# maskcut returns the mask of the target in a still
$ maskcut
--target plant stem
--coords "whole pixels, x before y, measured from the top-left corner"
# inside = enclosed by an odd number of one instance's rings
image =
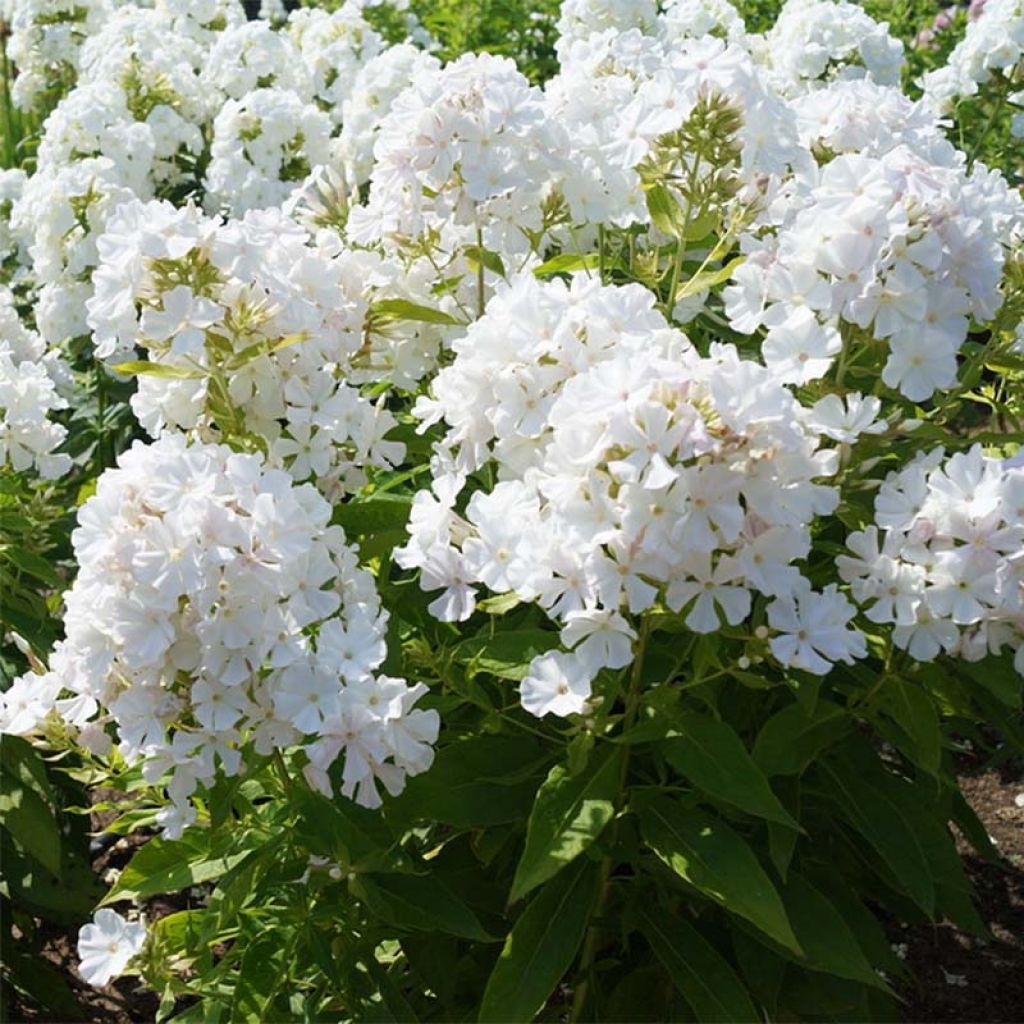
[[[296,785],[290,773],[279,749],[275,748],[272,755],[272,759],[276,770],[282,782],[285,793],[288,797],[294,797],[296,794]]]
[[[482,229],[478,223],[476,230],[477,248],[478,252],[477,269],[477,312],[478,318],[482,318],[484,314],[485,304],[484,282],[483,247],[483,242]]]
[[[600,928],[598,923],[604,912],[611,890],[611,874],[613,863],[611,854],[607,854],[601,861],[599,895],[585,938],[580,964],[581,979],[575,990],[569,1020],[570,1024],[578,1024],[586,1007],[590,989],[590,978],[597,951]],[[626,708],[622,724],[622,733],[628,732],[635,720],[639,708],[644,659],[649,633],[648,623],[646,619],[641,627],[630,677],[630,683],[626,698]],[[617,840],[621,812],[627,792],[626,786],[631,752],[631,747],[626,745],[622,760],[618,791],[615,802],[616,815],[610,845],[613,849]]]

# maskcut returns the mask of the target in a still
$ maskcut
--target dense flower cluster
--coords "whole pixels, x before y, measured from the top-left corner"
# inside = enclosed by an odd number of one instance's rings
[[[545,118],[540,90],[530,85],[511,60],[483,54],[465,56],[446,67],[422,67],[416,79],[395,101],[376,138],[369,201],[352,212],[348,234],[355,241],[368,242],[421,236],[428,228],[451,227],[474,242],[479,231],[490,249],[527,251],[525,232],[541,228],[543,190],[535,187],[551,175],[548,166],[557,140]]]
[[[87,333],[83,306],[91,294],[90,276],[97,263],[96,242],[117,206],[134,198],[202,196],[207,210],[234,214],[281,205],[317,166],[333,164],[353,183],[365,180],[378,126],[409,73],[415,74],[434,60],[408,44],[389,48],[352,2],[333,13],[299,10],[278,30],[264,22],[248,23],[237,0],[158,1],[151,8],[96,0],[55,5],[15,4],[11,47],[20,71],[15,83],[17,101],[30,108],[56,70],[75,83],[45,121],[34,175],[11,197],[10,232],[38,294],[37,327],[49,344]],[[351,123],[342,119],[351,104]]]
[[[1020,0],[985,0],[980,15],[968,23],[965,36],[952,51],[945,66],[927,73],[922,83],[926,97],[940,109],[947,110],[960,97],[977,95],[979,85],[988,81],[994,73],[1001,73],[1009,79],[1024,60],[1024,2]]]
[[[767,327],[762,349],[766,364],[785,381],[802,383],[825,375],[843,344],[838,325],[859,328],[887,344],[889,353],[882,376],[886,385],[919,402],[956,381],[958,350],[966,338],[970,317],[980,321],[991,318],[1003,300],[999,288],[1011,226],[1021,224],[1021,197],[1006,190],[1004,180],[982,168],[969,176],[958,163],[947,168],[927,160],[902,145],[880,155],[843,154],[830,161],[806,190],[793,196],[782,221],[760,237],[747,237],[748,260],[734,273],[735,285],[726,291],[726,309],[732,325],[745,333]]]
[[[230,431],[236,438],[259,437],[275,463],[286,466],[298,482],[313,477],[325,492],[338,493],[362,485],[366,467],[390,467],[403,458],[403,445],[384,439],[396,420],[381,404],[368,401],[350,381],[361,373],[379,381],[390,371],[401,380],[415,379],[430,362],[436,342],[427,331],[366,339],[364,327],[373,286],[390,283],[375,254],[341,249],[335,236],[325,234],[314,240],[305,228],[276,209],[252,212],[228,223],[204,217],[195,207],[176,208],[167,202],[122,204],[98,243],[103,263],[94,277],[95,295],[86,305],[98,355],[115,362],[129,357],[140,344],[155,367],[166,367],[166,374],[143,375],[131,405],[141,424],[155,437],[167,429],[191,431],[209,440]]]
[[[523,703],[532,713],[583,711],[596,672],[629,664],[636,633],[625,615],[640,615],[659,603],[684,614],[687,627],[700,634],[746,619],[754,592],[774,598],[768,617],[782,635],[800,639],[772,646],[779,660],[817,673],[865,653],[863,636],[845,628],[855,609],[832,587],[817,595],[794,563],[809,553],[811,520],[836,508],[837,492],[817,480],[834,474],[837,454],[818,445],[833,410],[804,409],[765,367],[739,357],[732,346],[715,345],[706,359],[653,308],[653,296],[641,287],[613,288],[578,274],[569,288],[557,281],[543,285],[527,274],[498,293],[464,338],[453,344],[457,359],[434,378],[432,399],[419,401],[416,412],[428,423],[442,418],[450,430],[436,452],[434,488],[416,496],[408,546],[396,554],[401,565],[420,568],[425,589],[446,588],[430,607],[442,619],[465,619],[473,611],[477,585],[539,603],[562,625],[561,640],[574,651],[539,657],[523,684]],[[476,487],[461,515],[454,504],[467,479],[490,462],[498,482],[492,488]],[[872,429],[877,403],[861,419],[860,429]]]
[[[881,486],[875,505],[876,524],[850,535],[846,544],[857,557],[841,556],[836,560],[839,571],[872,622],[893,625],[892,641],[918,661],[932,661],[942,652],[974,661],[1008,648],[1015,651],[1018,671],[1024,673],[1024,469],[985,455],[979,445],[945,459],[943,449],[936,449],[889,476]]]
[[[386,620],[371,575],[361,568],[340,527],[328,525],[332,509],[310,486],[296,487],[285,472],[264,468],[258,458],[213,445],[190,445],[173,433],[148,446],[137,444],[99,479],[96,494],[82,507],[73,540],[80,573],[66,597],[65,638],[54,649],[47,674],[22,676],[3,696],[4,731],[28,733],[45,727],[57,693],[70,692],[55,705],[69,723],[86,731],[84,742],[101,742],[104,721],[113,722],[120,753],[131,763],[142,762],[146,780],[166,786],[171,802],[159,819],[167,835],[176,835],[196,817],[189,800],[197,786],[240,771],[242,743],[251,742],[259,755],[304,743],[309,783],[330,794],[329,766],[344,753],[341,792],[371,807],[379,803],[378,783],[398,793],[406,776],[428,768],[438,727],[437,713],[413,708],[426,687],[373,673],[384,660]]]
[[[770,31],[750,32],[729,0],[566,0],[559,13],[556,73],[536,86],[506,57],[470,53],[442,65],[413,19],[405,41],[389,45],[357,1],[249,22],[236,0],[25,2],[12,19],[18,105],[43,110],[51,83],[62,94],[43,125],[34,172],[0,174],[0,256],[14,289],[0,294],[0,453],[16,470],[61,473],[62,349],[82,337],[111,373],[138,377],[130,409],[154,443],[136,446],[99,483],[74,538],[81,573],[67,597],[66,633],[45,673],[25,676],[3,697],[3,729],[26,734],[54,728],[54,709],[97,750],[107,734],[172,797],[162,823],[173,834],[191,820],[194,787],[241,770],[241,750],[305,746],[309,782],[329,792],[328,767],[343,754],[342,791],[369,805],[429,764],[438,715],[414,709],[424,687],[372,674],[383,664],[386,619],[371,577],[331,519],[333,505],[362,500],[380,480],[418,490],[396,565],[417,572],[438,619],[467,620],[485,591],[537,606],[557,625],[562,648],[535,658],[522,684],[522,703],[536,716],[595,710],[611,673],[633,662],[654,612],[697,634],[720,633],[787,668],[820,675],[868,654],[856,617],[893,627],[894,642],[916,658],[1020,648],[1019,472],[984,454],[920,456],[880,486],[877,524],[855,535],[830,582],[814,540],[853,491],[878,486],[857,447],[877,435],[906,440],[907,407],[956,386],[967,331],[990,324],[1015,301],[1007,286],[1024,242],[1024,200],[1001,174],[953,146],[943,117],[952,99],[1020,63],[1020,0],[991,0],[918,102],[901,92],[903,44],[858,5],[830,0],[788,0]],[[426,448],[394,439],[414,418],[435,443],[429,466],[403,465]],[[991,344],[1020,349],[1022,328],[1008,316]],[[857,392],[866,370],[881,378],[873,395]]]
[[[10,289],[0,284],[0,467],[10,466],[15,472],[35,467],[43,478],[54,478],[67,471],[72,463],[69,456],[55,451],[64,441],[67,431],[65,427],[49,418],[49,413],[66,408],[67,402],[61,391],[69,384],[70,370],[55,351],[49,351],[38,334],[25,328],[19,318]]]
[[[783,174],[809,160],[809,154],[799,146],[793,113],[767,83],[766,77],[741,46],[712,37],[662,40],[631,31],[621,35],[611,30],[576,41],[564,54],[561,72],[547,86],[547,108],[553,122],[565,125],[569,135],[568,152],[559,183],[574,222],[607,222],[621,226],[650,223],[638,166],[651,155],[660,139],[684,127],[701,100],[712,94],[722,97],[737,114],[736,133],[743,179],[765,189],[764,177]],[[681,178],[701,161],[691,144],[680,147]]]
[[[883,85],[898,86],[903,60],[903,44],[889,34],[887,23],[877,23],[858,4],[817,0],[787,0],[771,30],[757,44],[776,84],[785,93],[794,95],[836,78],[847,79],[867,78]]]

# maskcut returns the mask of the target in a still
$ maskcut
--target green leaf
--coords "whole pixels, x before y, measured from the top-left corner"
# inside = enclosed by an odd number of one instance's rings
[[[0,778],[0,821],[16,844],[55,876],[61,875],[61,840],[59,827],[52,806],[41,798],[38,792],[10,774],[4,773]]]
[[[686,241],[700,241],[717,229],[721,219],[721,214],[716,208],[705,212],[687,223],[683,236]]]
[[[974,810],[965,799],[961,791],[957,787],[953,796],[952,816],[954,821],[972,847],[990,863],[997,863],[1001,860],[999,852],[995,847],[987,830]]]
[[[674,298],[675,303],[687,297],[712,288],[730,279],[737,268],[745,261],[746,257],[741,255],[734,258],[717,270],[700,272],[693,277],[681,283],[677,289]]]
[[[154,896],[178,891],[187,887],[218,878],[248,855],[248,850],[228,855],[211,850],[209,835],[201,830],[194,830],[194,834],[188,834],[179,840],[151,839],[133,857],[100,905],[104,905],[121,900],[145,899]]]
[[[685,226],[680,206],[666,186],[662,184],[655,184],[645,189],[646,195],[646,203],[652,222],[662,233],[678,239],[682,237]]]
[[[538,785],[530,769],[535,764],[539,769],[543,756],[531,737],[483,735],[451,744],[439,750],[430,771],[411,778],[402,794],[387,804],[387,813],[401,820],[423,820],[462,827],[483,828],[526,817]]]
[[[111,367],[115,372],[123,376],[133,376],[144,375],[163,379],[184,380],[200,380],[204,378],[204,374],[198,370],[174,365],[141,360],[124,362]]]
[[[447,313],[440,310],[410,302],[402,299],[390,299],[373,303],[370,314],[380,319],[396,319],[447,325],[460,325],[461,321]]]
[[[267,930],[252,939],[245,945],[235,985],[230,1017],[231,1022],[243,1021],[261,1024],[274,1016],[266,1011],[277,989],[288,975],[287,955],[291,946],[279,932]]]
[[[831,702],[819,700],[810,714],[800,702],[791,703],[768,719],[757,736],[753,751],[753,759],[767,775],[801,774],[824,748],[834,743],[852,727],[852,721],[843,708]]]
[[[589,253],[585,255],[573,253],[564,253],[549,259],[533,270],[534,276],[543,277],[559,273],[570,273],[575,271],[596,269],[599,265],[600,257],[598,253]]]
[[[331,522],[342,526],[347,536],[354,538],[369,536],[385,531],[400,531],[404,533],[411,509],[412,500],[410,495],[385,493],[378,496],[373,496],[363,501],[351,501],[335,506]]]
[[[806,964],[812,968],[889,992],[888,987],[874,970],[866,957],[855,936],[833,904],[818,890],[794,871],[790,871],[784,892],[785,906],[803,951]]]
[[[655,904],[641,902],[638,908],[641,925],[653,950],[692,1009],[698,1021],[718,1022],[757,1021],[761,1020],[743,984],[727,961],[694,927],[678,916],[672,916]]]
[[[353,894],[366,905],[375,917],[396,927],[424,931],[438,931],[485,943],[492,938],[485,930],[472,910],[445,884],[435,876],[397,874],[357,876],[350,884]]]
[[[979,662],[960,661],[958,669],[1007,707],[1019,712],[1024,702],[1024,678],[1016,671],[1010,654],[1005,654],[1000,657],[989,657]]]
[[[55,805],[56,798],[48,777],[44,760],[38,750],[22,737],[11,735],[4,735],[0,744],[0,773],[19,780],[24,785],[34,790],[44,802]]]
[[[466,257],[471,266],[478,264],[503,278],[507,274],[502,260],[498,253],[476,245],[467,245],[463,250]]]
[[[750,814],[799,830],[800,826],[785,809],[772,791],[764,774],[751,757],[741,739],[729,725],[708,715],[687,711],[673,718],[673,727],[682,734],[662,741],[657,745],[672,767],[699,789]]]
[[[937,775],[940,767],[942,750],[939,719],[932,697],[919,685],[894,677],[888,681],[883,690],[883,708],[907,735],[913,745],[917,763],[932,775]]]
[[[565,765],[555,765],[538,791],[528,823],[525,849],[517,867],[509,899],[514,902],[553,876],[587,849],[615,815],[614,803],[619,787],[623,753],[621,749],[613,748],[590,770],[573,776]]]
[[[189,951],[199,935],[199,926],[206,912],[202,910],[189,909],[175,912],[162,917],[149,927],[154,940],[160,944],[162,950],[174,954],[181,955]]]
[[[647,792],[634,795],[632,803],[639,816],[641,832],[645,841],[668,866],[700,892],[729,911],[744,917],[782,945],[799,954],[800,947],[790,925],[780,896],[752,850],[742,837],[721,820],[698,810],[684,806],[666,796]]]
[[[358,543],[363,559],[389,553],[407,538],[406,528],[411,508],[412,500],[410,495],[382,492],[362,501],[350,501],[336,506],[332,516],[332,523],[342,526],[349,541]]]
[[[11,545],[0,547],[0,557],[8,561],[23,572],[53,587],[61,588],[66,584],[48,561],[40,556],[24,548]]]
[[[304,845],[312,852],[355,867],[369,870],[398,869],[407,861],[400,852],[395,838],[382,816],[343,797],[331,799],[306,788],[300,788],[291,799],[300,815],[295,827]]]
[[[521,604],[522,600],[515,591],[510,591],[478,601],[476,606],[477,610],[492,615],[504,615]]]
[[[935,908],[935,890],[928,863],[916,836],[897,807],[884,792],[884,770],[872,753],[875,764],[873,768],[850,756],[842,756],[852,749],[848,743],[836,756],[820,762],[819,771],[830,787],[832,798],[839,812],[865,837],[906,893],[931,917]]]
[[[455,660],[468,665],[472,671],[487,673],[501,679],[520,681],[524,678],[534,657],[551,650],[560,644],[557,632],[539,629],[522,629],[501,632],[481,634],[461,642],[454,650]]]
[[[478,1018],[482,1024],[532,1021],[573,962],[584,936],[599,887],[599,869],[597,864],[581,858],[542,888],[519,917],[510,933],[486,986]]]

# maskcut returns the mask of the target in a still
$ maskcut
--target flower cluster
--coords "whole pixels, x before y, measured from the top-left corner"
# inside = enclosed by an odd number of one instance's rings
[[[49,418],[49,413],[67,407],[67,401],[61,393],[70,382],[70,370],[55,351],[49,351],[38,334],[27,329],[19,318],[10,289],[0,284],[0,467],[9,466],[17,472],[35,467],[43,478],[56,478],[70,469],[71,459],[67,454],[56,453],[68,434],[65,427]]]
[[[266,22],[248,23],[238,0],[158,0],[150,7],[96,0],[39,4],[16,4],[10,50],[20,70],[14,88],[29,107],[54,74],[74,83],[46,119],[38,149],[36,171],[11,199],[10,240],[38,292],[36,326],[50,345],[87,333],[83,307],[91,295],[90,276],[97,263],[96,242],[117,206],[132,199],[196,197],[209,212],[235,214],[283,205],[317,166],[333,166],[354,184],[365,180],[379,124],[407,79],[437,61],[409,46],[388,47],[366,21],[354,0],[334,12],[298,11],[279,29]],[[352,124],[342,123],[351,103]],[[8,249],[6,223],[0,241]]]
[[[502,251],[528,251],[527,232],[542,228],[543,182],[550,177],[549,166],[558,140],[544,114],[541,90],[531,86],[510,59],[483,54],[465,56],[442,69],[425,65],[416,80],[395,101],[376,138],[368,203],[353,210],[348,225],[349,238],[360,243],[418,237],[431,228],[447,227],[474,243],[480,235],[487,248]]]
[[[406,776],[428,768],[438,727],[437,713],[413,708],[426,687],[372,673],[384,662],[387,614],[381,607],[371,575],[361,568],[340,527],[329,525],[331,508],[311,486],[296,487],[283,471],[264,468],[258,458],[213,445],[188,445],[180,435],[168,435],[148,446],[137,444],[98,480],[96,494],[81,508],[73,542],[80,573],[66,597],[65,638],[53,651],[48,674],[22,676],[3,697],[4,731],[30,732],[47,726],[35,716],[56,708],[71,725],[87,729],[88,742],[102,743],[104,723],[113,723],[119,750],[129,763],[141,763],[148,782],[166,785],[171,802],[158,819],[168,835],[176,835],[197,816],[189,800],[198,786],[212,783],[218,770],[229,777],[240,772],[242,744],[251,743],[260,756],[301,743],[306,747],[308,781],[330,794],[329,767],[343,754],[341,792],[368,806],[379,805],[378,783],[398,793]],[[48,703],[38,695],[72,694]]]
[[[952,51],[945,65],[926,74],[922,83],[926,98],[938,108],[946,112],[958,98],[976,95],[980,85],[988,81],[996,72],[1010,77],[1024,59],[1024,2],[1020,0],[986,0],[978,17],[968,22],[965,37]]]
[[[836,452],[819,447],[819,430],[834,429],[835,410],[803,408],[765,367],[739,357],[732,346],[716,345],[705,359],[653,307],[653,296],[639,286],[609,287],[578,274],[569,287],[524,275],[494,296],[483,316],[454,344],[455,362],[435,376],[432,398],[419,401],[416,412],[427,423],[443,419],[449,430],[435,453],[433,486],[415,497],[408,545],[395,554],[400,565],[419,568],[424,589],[445,588],[430,608],[440,618],[459,620],[472,614],[478,585],[539,604],[561,624],[561,640],[573,652],[541,655],[522,684],[523,704],[533,714],[581,712],[598,671],[629,664],[637,634],[628,619],[660,605],[683,615],[687,628],[707,634],[747,619],[755,592],[771,598],[769,620],[788,641],[772,644],[778,659],[811,672],[826,672],[833,662],[865,655],[864,637],[846,626],[855,609],[832,587],[817,595],[795,564],[810,550],[810,523],[835,509],[837,492],[819,481],[836,471]],[[475,486],[461,515],[455,504],[469,477],[486,467],[497,483]],[[859,422],[869,429],[873,407]]]
[[[828,0],[787,0],[772,28],[758,43],[764,60],[770,69],[775,83],[786,95],[795,95],[835,78],[850,79],[868,78],[882,85],[898,85],[903,62],[903,43],[889,34],[887,24],[875,22],[858,4]]]
[[[195,207],[176,208],[167,202],[122,204],[98,244],[103,263],[94,278],[95,296],[86,304],[98,355],[116,362],[143,345],[155,372],[142,375],[131,405],[140,422],[154,437],[169,429],[191,431],[208,441],[231,435],[236,442],[251,439],[300,482],[313,477],[324,491],[335,495],[362,485],[366,467],[389,467],[402,460],[404,447],[384,438],[397,422],[381,404],[369,401],[350,381],[359,368],[373,365],[373,380],[386,376],[386,363],[399,364],[399,376],[422,372],[423,351],[408,335],[396,346],[384,335],[368,343],[364,331],[373,283],[387,282],[387,275],[375,275],[380,260],[372,254],[341,250],[332,234],[314,241],[305,228],[276,209],[249,212],[243,219],[225,222],[204,217]]]
[[[655,151],[659,141],[685,126],[698,104],[714,94],[736,114],[735,132],[743,183],[758,182],[758,191],[764,190],[767,175],[780,176],[809,161],[809,154],[799,145],[793,113],[767,83],[766,77],[741,46],[712,37],[698,39],[645,37],[635,30],[622,34],[609,30],[575,42],[563,55],[561,72],[547,85],[546,100],[550,120],[565,126],[570,140],[558,184],[574,223],[609,223],[621,226],[651,223],[638,166]],[[680,178],[699,169],[700,157],[691,141],[679,146]]]
[[[11,96],[15,105],[22,110],[32,110],[45,92],[59,82],[74,79],[79,65],[79,51],[83,42],[95,33],[110,16],[114,5],[110,0],[6,0],[0,6],[0,16],[10,27],[10,39],[6,46],[8,60],[18,68],[18,74],[12,83]]]
[[[987,455],[977,446],[947,458],[941,448],[920,456],[906,467],[889,475],[881,487],[875,504],[875,524],[850,535],[846,544],[856,557],[838,556],[838,571],[870,621],[893,626],[893,643],[919,661],[933,661],[941,652],[974,661],[1007,648],[1016,651],[1016,669],[1024,675],[1024,467]]]
[[[1001,177],[982,168],[968,175],[959,164],[943,167],[900,145],[879,156],[845,153],[830,161],[804,190],[793,196],[779,225],[744,239],[749,258],[734,274],[735,285],[726,290],[726,310],[734,328],[746,332],[767,327],[762,349],[766,364],[784,381],[801,383],[823,376],[844,344],[838,327],[857,328],[889,346],[882,381],[912,400],[921,402],[956,381],[958,352],[967,335],[969,319],[991,319],[1003,301],[999,289],[1010,227],[1020,223],[1022,199],[1007,189]]]

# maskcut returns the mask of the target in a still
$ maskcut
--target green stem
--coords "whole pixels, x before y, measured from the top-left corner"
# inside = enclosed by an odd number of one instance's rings
[[[482,259],[483,253],[483,243],[482,230],[478,223],[476,230],[477,247],[478,251],[477,270],[477,312],[478,318],[482,318],[484,314],[485,304],[484,281],[484,267]]]
[[[296,797],[297,793],[297,787],[288,769],[280,750],[275,748],[272,755],[272,760],[276,770],[281,780],[286,795],[290,798]]]
[[[96,436],[96,459],[98,470],[101,474],[108,467],[106,437],[106,410],[107,404],[105,372],[102,362],[97,359],[95,363],[97,399]]]
[[[599,922],[604,912],[611,890],[611,873],[614,862],[610,853],[601,860],[599,896],[587,931],[580,962],[581,979],[575,990],[569,1020],[570,1024],[576,1024],[583,1019],[583,1014],[589,997],[592,968],[596,957],[600,932]],[[644,620],[637,642],[626,700],[626,707],[622,725],[622,733],[627,733],[634,723],[639,709],[644,659],[649,633],[648,621]],[[615,802],[616,817],[609,846],[614,849],[617,840],[622,809],[626,795],[631,746],[626,744],[622,760],[618,790]]]
[[[982,148],[997,120],[1007,99],[1009,88],[1008,79],[1003,79],[998,96],[989,116],[982,130],[971,147],[967,159],[967,165],[968,171],[972,170],[975,162]]]

